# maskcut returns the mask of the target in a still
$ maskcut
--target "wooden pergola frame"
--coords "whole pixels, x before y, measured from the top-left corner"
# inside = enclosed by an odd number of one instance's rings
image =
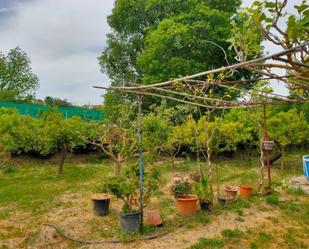
[[[261,90],[248,90],[240,88],[241,84],[252,83],[259,81],[273,80],[277,80],[289,85],[305,90],[309,90],[309,77],[303,76],[299,74],[299,68],[303,68],[308,71],[309,66],[296,61],[298,54],[308,51],[309,46],[309,42],[305,42],[299,46],[259,58],[202,72],[195,74],[162,82],[146,85],[147,84],[128,83],[128,85],[123,87],[112,87],[94,86],[94,88],[103,89],[110,91],[114,91],[163,98],[183,103],[211,109],[221,109],[242,108],[269,105],[275,105],[285,103],[302,103],[309,102],[309,99],[300,97],[296,98],[289,97],[273,93],[265,92]],[[218,97],[213,97],[213,95],[204,90],[210,87],[224,88],[237,93],[243,94],[243,97],[259,97],[264,100],[236,100],[229,100]],[[238,70],[247,70],[261,76],[263,78],[245,79],[231,81],[227,80]],[[273,68],[285,69],[290,73],[286,75],[278,75],[270,71]],[[288,59],[282,58],[284,56],[291,58],[292,55],[295,60],[290,63]],[[206,76],[213,76],[211,80],[206,80],[202,78]],[[286,63],[272,63],[271,60],[279,61]],[[225,74],[221,79],[218,75],[218,73]]]

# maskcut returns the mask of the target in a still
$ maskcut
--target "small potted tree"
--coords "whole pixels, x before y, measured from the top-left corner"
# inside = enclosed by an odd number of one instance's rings
[[[117,176],[112,176],[108,178],[103,186],[103,191],[111,194],[123,202],[122,211],[120,214],[120,224],[122,232],[126,233],[131,232],[138,232],[140,227],[140,211],[136,208],[138,203],[132,202],[132,199],[138,195],[139,191],[139,168],[137,164],[132,166],[127,166],[122,168],[120,172]],[[147,203],[150,199],[151,195],[155,193],[158,188],[159,184],[159,179],[160,175],[158,171],[154,168],[148,169],[148,171],[146,167],[144,174],[144,202]]]
[[[196,182],[195,181],[194,187],[195,193],[197,196],[198,197],[201,210],[208,211],[210,211],[211,206],[213,202],[213,194],[206,178],[202,173],[201,175],[201,180]]]
[[[138,176],[137,171],[136,173],[135,167],[124,167],[117,176],[109,177],[106,181],[103,186],[103,191],[109,193],[110,193],[123,202],[122,209],[120,216],[120,223],[122,232],[126,233],[131,232],[138,232],[140,225],[140,215],[139,211],[133,208],[132,202],[132,198],[137,195],[139,187]]]
[[[178,211],[182,216],[188,216],[195,215],[196,213],[196,208],[197,198],[196,196],[191,194],[191,189],[192,187],[190,181],[187,179],[181,179],[181,180],[174,183],[172,187],[172,191],[177,201],[177,205]]]

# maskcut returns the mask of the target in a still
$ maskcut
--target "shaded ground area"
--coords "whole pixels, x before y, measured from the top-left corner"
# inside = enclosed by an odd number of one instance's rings
[[[299,152],[288,156],[286,170],[284,175],[280,174],[279,166],[275,164],[273,168],[274,184],[280,192],[271,196],[253,196],[250,201],[240,200],[224,208],[215,206],[211,214],[201,212],[195,217],[185,218],[179,217],[176,213],[174,200],[169,191],[170,180],[176,171],[185,175],[193,172],[197,165],[194,161],[180,161],[175,168],[164,162],[157,164],[162,170],[164,176],[161,192],[152,201],[148,209],[160,208],[166,226],[156,231],[150,227],[146,226],[146,235],[168,231],[170,232],[162,238],[150,241],[142,241],[140,236],[133,236],[137,242],[130,243],[95,245],[81,245],[65,240],[51,228],[43,225],[44,223],[57,224],[66,233],[75,238],[87,240],[119,239],[125,241],[133,237],[120,235],[118,216],[121,204],[117,200],[112,200],[111,207],[111,213],[106,217],[95,217],[92,211],[91,195],[98,192],[102,182],[113,166],[107,160],[100,164],[76,164],[66,165],[65,174],[59,177],[55,175],[57,167],[25,164],[21,167],[13,167],[0,170],[0,248],[171,248],[228,248],[309,248],[309,197],[300,191],[287,188],[281,184],[282,179],[286,179],[302,174]],[[256,186],[259,175],[255,159],[218,159],[220,186],[228,185],[251,184]]]

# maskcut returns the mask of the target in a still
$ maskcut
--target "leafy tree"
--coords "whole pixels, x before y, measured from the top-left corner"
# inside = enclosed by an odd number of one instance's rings
[[[166,19],[159,23],[157,29],[147,34],[145,44],[145,48],[137,60],[137,64],[143,73],[143,81],[146,83],[158,82],[183,75],[187,75],[213,68],[219,67],[227,64],[225,52],[222,49],[226,51],[228,57],[232,59],[233,55],[228,50],[229,44],[227,40],[231,37],[230,28],[231,30],[230,21],[231,13],[225,12],[210,8],[204,5],[197,5],[191,12],[182,14]]]
[[[50,96],[48,96],[44,99],[44,103],[47,105],[54,106],[56,106],[69,107],[74,105],[71,103],[66,99],[55,98]]]
[[[230,24],[231,18],[235,16],[240,5],[240,0],[216,0],[116,0],[112,15],[107,20],[113,31],[107,35],[107,41],[108,45],[99,58],[102,72],[107,74],[112,80],[112,85],[123,85],[132,82],[140,83],[143,81],[147,83],[165,79],[174,78],[179,76],[204,70],[217,66],[227,65],[225,51],[233,62],[234,51],[228,51],[229,44],[226,40],[231,37]],[[158,101],[147,96],[145,106]]]
[[[60,158],[58,166],[58,174],[62,174],[64,169],[64,165],[67,153],[67,151],[73,151],[77,147],[86,147],[86,144],[82,137],[88,137],[87,128],[88,125],[83,121],[82,121],[80,117],[73,117],[69,119],[64,119],[63,115],[59,113],[51,113],[46,117],[44,126],[48,128],[48,136],[52,139],[52,143],[55,147],[57,151],[60,150]]]
[[[268,122],[269,128],[269,136],[280,144],[282,154],[281,163],[281,170],[283,170],[284,166],[285,155],[286,147],[292,144],[299,144],[303,142],[308,142],[309,134],[309,126],[303,112],[298,112],[297,109],[292,109],[287,112],[281,112],[276,115],[271,117]]]
[[[171,130],[171,124],[164,119],[162,119],[158,116],[152,115],[154,114],[150,114],[143,118],[142,126],[143,136],[143,147],[147,152],[149,154],[149,158],[156,160],[164,150],[166,144]]]
[[[85,141],[94,145],[100,150],[106,154],[115,164],[116,172],[118,174],[120,173],[123,165],[130,157],[134,156],[134,154],[137,149],[136,140],[132,129],[122,127],[118,125],[112,124],[102,124],[92,128],[90,137],[85,139]]]
[[[26,53],[22,51],[19,47],[15,47],[17,48],[11,50],[6,57],[3,53],[0,53],[0,92],[8,92],[14,95],[18,98],[27,96],[28,95],[33,95],[38,86],[38,78],[32,71],[31,66],[31,62]]]
[[[67,151],[72,151],[77,148],[84,147],[84,149],[87,145],[81,137],[82,133],[83,137],[87,137],[89,133],[89,125],[78,117],[75,117],[65,120],[62,114],[58,113],[46,113],[42,119],[35,119],[28,116],[19,115],[14,109],[10,109],[0,108],[0,142],[6,151],[14,154],[31,153],[43,156],[51,155],[58,151],[61,151],[58,172],[63,173],[64,164]]]

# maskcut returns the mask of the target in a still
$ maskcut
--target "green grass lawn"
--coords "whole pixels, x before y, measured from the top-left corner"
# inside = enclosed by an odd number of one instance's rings
[[[122,205],[117,201],[113,200],[110,215],[103,217],[95,217],[92,211],[91,194],[99,192],[105,176],[113,172],[113,164],[107,160],[102,162],[92,163],[67,163],[63,175],[57,176],[57,166],[30,161],[9,167],[0,170],[0,248],[15,248],[9,245],[18,245],[18,248],[36,247],[43,246],[41,230],[43,223],[55,223],[70,230],[72,235],[93,240],[109,238],[127,238],[120,235],[118,216]],[[184,218],[175,215],[176,211],[174,200],[168,190],[168,185],[175,172],[179,172],[184,175],[194,172],[198,164],[192,161],[182,161],[173,168],[169,162],[159,163],[163,176],[161,193],[157,196],[159,203],[155,206],[160,208],[165,224],[165,230],[173,231],[181,224],[185,224],[185,229],[189,230],[210,224],[213,218],[219,217],[223,212],[231,211],[237,214],[238,223],[245,221],[244,210],[254,205],[261,210],[276,210],[281,214],[280,218],[272,217],[273,228],[277,226],[285,227],[278,236],[280,237],[281,248],[307,248],[305,233],[309,235],[309,198],[301,193],[289,192],[287,201],[279,202],[280,197],[255,196],[249,201],[239,201],[224,208],[215,207],[212,215],[201,213],[194,217]],[[191,248],[237,248],[237,242],[248,246],[240,248],[271,248],[274,242],[272,238],[273,230],[268,228],[258,227],[254,230],[243,231],[225,230],[218,236],[210,238],[203,238]],[[214,190],[216,183],[216,174],[215,165],[218,165],[218,177],[220,188],[226,185],[250,184],[256,188],[259,178],[259,171],[257,158],[218,158],[214,160],[213,178]],[[294,175],[302,175],[301,158],[302,152],[294,152],[287,156],[284,174],[280,173],[280,163],[276,162],[272,167],[272,173],[274,185],[279,186],[282,179]],[[70,248],[78,248],[75,244],[65,241],[59,237],[55,239],[52,237],[48,240],[55,240],[55,249],[59,246]],[[154,232],[152,228],[146,227],[146,232]],[[202,162],[202,167],[206,167],[206,163]],[[281,219],[288,223],[283,225]]]

